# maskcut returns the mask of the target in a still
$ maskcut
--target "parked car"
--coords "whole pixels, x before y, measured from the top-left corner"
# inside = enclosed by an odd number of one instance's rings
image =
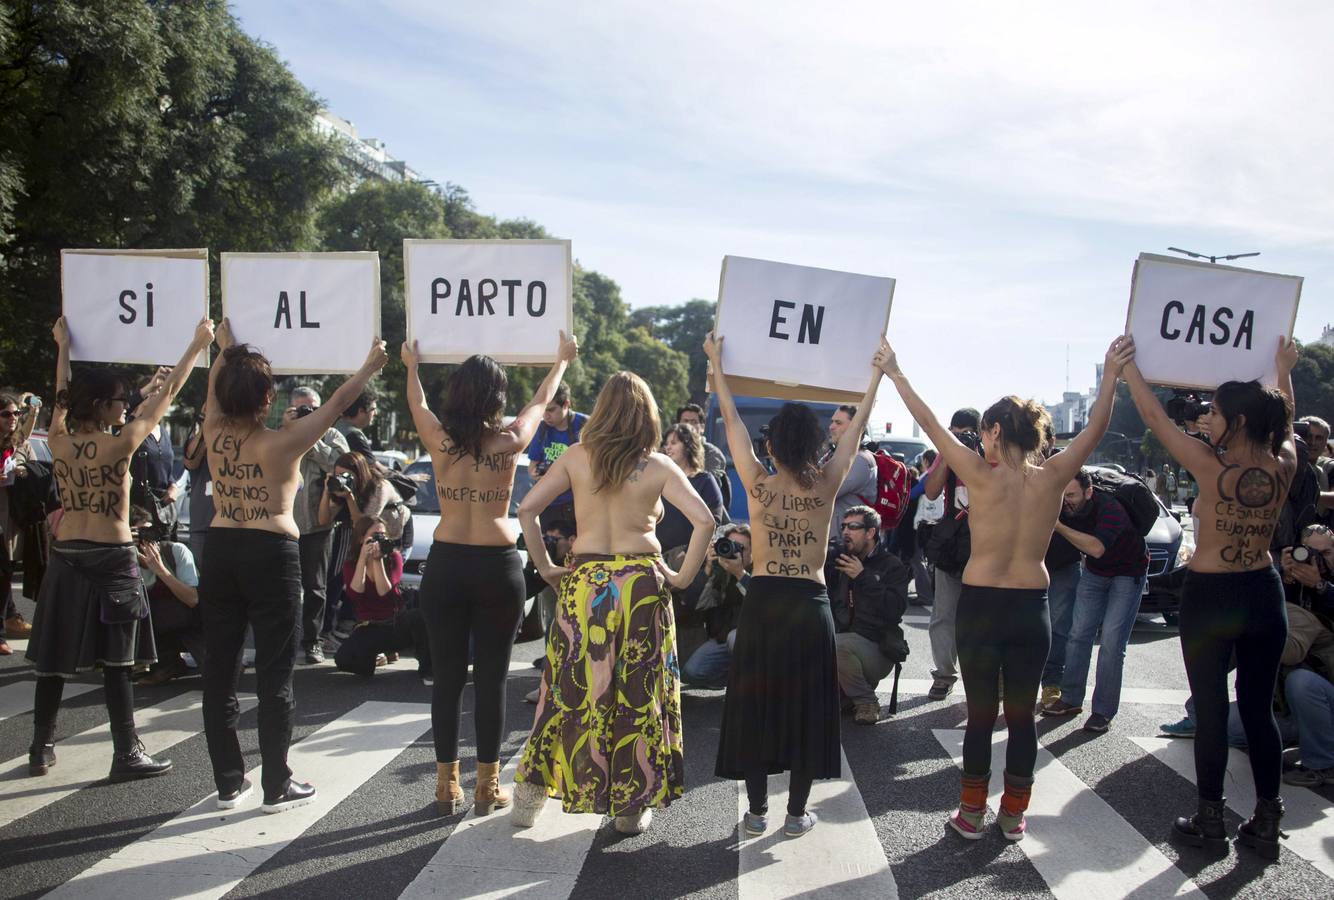
[[[879,450],[886,452],[908,465],[915,466],[923,452],[931,447],[924,439],[909,436],[887,435],[875,441]]]
[[[395,450],[383,450],[374,452],[374,456],[377,462],[386,469],[390,471],[403,471],[410,461],[406,453]]]

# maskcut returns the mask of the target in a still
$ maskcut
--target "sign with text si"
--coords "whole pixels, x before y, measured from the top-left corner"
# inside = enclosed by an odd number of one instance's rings
[[[1212,390],[1225,381],[1257,379],[1271,386],[1277,382],[1275,359],[1279,336],[1292,337],[1303,278],[1142,253],[1135,264],[1126,330],[1135,340],[1136,364],[1147,381],[1161,385]]]
[[[208,314],[209,279],[206,249],[165,250],[125,250],[69,249],[61,251],[62,306],[69,330],[71,360],[127,364],[174,365],[190,343],[200,319]],[[206,365],[207,353],[201,355],[197,365]]]
[[[293,253],[221,253],[222,307],[236,340],[257,347],[270,361],[274,374],[355,373],[365,361],[371,337],[380,333],[380,285],[378,252]]]
[[[863,396],[869,379],[871,360],[888,325],[895,283],[894,278],[863,275],[727,255],[723,262],[715,330],[724,337],[723,367],[736,394],[816,401],[855,402]]]
[[[460,362],[475,354],[486,354],[505,364],[548,364],[555,361],[559,330],[573,333],[571,242],[564,240],[407,240],[403,241],[408,341],[416,339],[422,362]]]

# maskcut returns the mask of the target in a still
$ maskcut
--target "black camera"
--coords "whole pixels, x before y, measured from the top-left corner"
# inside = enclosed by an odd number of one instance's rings
[[[553,463],[549,460],[544,459],[537,462],[534,467],[535,475],[539,477],[545,475]]]
[[[1304,545],[1299,545],[1291,549],[1291,559],[1297,563],[1307,563],[1311,561],[1313,557],[1312,550]]]
[[[342,494],[348,494],[353,493],[355,486],[355,481],[353,476],[349,473],[343,473],[330,476],[329,483],[331,492]]]
[[[397,542],[386,535],[378,535],[371,539],[378,547],[380,553],[383,558],[388,558],[397,547]]]
[[[163,540],[163,536],[162,529],[155,524],[149,523],[131,529],[132,541],[136,544],[157,543]]]
[[[1186,393],[1178,392],[1164,403],[1166,413],[1178,426],[1182,426],[1188,421],[1193,421],[1208,413],[1211,406],[1210,402],[1193,393]]]
[[[715,555],[720,558],[731,559],[735,559],[740,558],[743,548],[739,543],[733,540],[730,536],[725,535],[716,539],[713,547]]]
[[[955,434],[959,442],[980,455],[984,452],[980,438],[977,432],[970,430]]]
[[[293,413],[293,419],[300,419],[311,414],[315,411],[315,408],[309,405],[302,405],[294,408]]]

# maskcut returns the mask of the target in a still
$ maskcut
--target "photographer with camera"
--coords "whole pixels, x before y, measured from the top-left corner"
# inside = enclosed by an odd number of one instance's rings
[[[151,513],[141,506],[131,506],[130,527],[151,612],[150,618],[158,651],[158,662],[136,683],[142,686],[157,686],[188,674],[189,670],[180,656],[181,652],[189,652],[202,672],[204,662],[203,630],[197,590],[199,579],[195,558],[186,544],[167,539],[153,523]]]
[[[540,606],[540,622],[545,623],[544,638],[549,637],[550,629],[555,621],[557,597],[555,589],[544,580],[530,553],[524,569],[524,577],[526,588],[526,597],[537,597],[536,601]],[[558,520],[543,529],[543,543],[549,558],[563,564],[573,549],[576,532],[574,523]],[[540,685],[526,694],[524,698],[526,703],[537,704],[540,693]],[[533,661],[533,667],[541,670],[547,661],[544,655]]]
[[[832,542],[826,573],[829,581],[831,610],[835,624],[837,675],[842,694],[852,706],[857,725],[875,725],[879,719],[880,709],[875,687],[907,658],[908,648],[900,623],[907,608],[907,589],[911,574],[897,556],[880,545],[880,517],[872,507],[861,505],[848,508],[840,523],[841,540]],[[890,712],[896,711],[896,696]]]
[[[563,383],[558,386],[554,397],[544,408],[538,428],[527,448],[528,467],[531,480],[535,484],[544,476],[554,462],[579,440],[581,431],[589,416],[571,410],[570,391],[568,384]],[[540,521],[543,528],[557,521],[575,522],[575,514],[572,491],[565,491],[559,495],[541,512]]]
[[[16,511],[11,508],[12,499],[11,490],[16,478],[27,478],[27,464],[34,456],[29,440],[42,404],[40,399],[27,392],[22,395],[6,392],[0,394],[0,576],[3,580],[4,602],[4,626],[0,633],[0,655],[10,655],[11,651],[4,638],[28,638],[32,627],[25,621],[14,603],[11,586],[19,528],[15,518]]]
[[[367,677],[373,675],[381,654],[388,655],[411,649],[418,662],[418,673],[424,678],[431,677],[432,671],[428,639],[422,614],[419,609],[402,610],[399,585],[403,570],[403,559],[393,539],[388,536],[385,524],[378,516],[362,516],[351,528],[351,545],[342,569],[343,595],[354,605],[356,625],[335,653],[335,665],[340,670]]]
[[[333,565],[327,577],[328,593],[325,618],[336,617],[335,637],[344,639],[354,622],[350,605],[343,602],[342,566],[341,562],[353,546],[349,533],[353,523],[365,516],[386,516],[385,507],[398,497],[394,487],[383,475],[383,471],[373,459],[356,451],[349,451],[336,459],[333,472],[326,475],[317,520],[321,525],[336,524],[332,559]],[[307,652],[307,662],[313,664],[323,662],[323,654]],[[401,533],[395,534],[390,522],[385,518],[390,537],[397,540]]]
[[[749,525],[729,522],[718,530],[714,541],[706,553],[704,568],[708,579],[693,609],[703,615],[707,639],[687,659],[681,670],[683,683],[710,688],[725,687],[732,649],[735,642],[737,618],[748,588],[752,565],[752,542]]]
[[[302,606],[302,646],[307,662],[318,663],[324,660],[324,649],[321,636],[329,592],[330,574],[334,562],[346,553],[347,540],[342,541],[340,551],[335,555],[337,527],[333,522],[321,523],[319,513],[325,494],[325,480],[333,472],[338,459],[349,452],[347,441],[338,429],[330,427],[300,459],[298,494],[294,502],[293,514],[299,532],[298,549],[300,556],[303,599]],[[290,393],[290,405],[283,415],[283,428],[287,427],[320,409],[321,397],[312,387],[299,386]]]

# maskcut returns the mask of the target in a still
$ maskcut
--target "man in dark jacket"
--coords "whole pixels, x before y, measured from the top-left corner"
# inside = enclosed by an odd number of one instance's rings
[[[842,548],[832,552],[827,569],[831,606],[836,628],[837,674],[842,692],[852,704],[856,723],[873,726],[879,720],[880,708],[875,692],[877,684],[891,673],[899,659],[891,658],[883,649],[887,641],[901,645],[904,637],[899,623],[907,608],[907,587],[911,576],[909,571],[893,553],[881,548],[879,540],[880,518],[874,510],[866,506],[854,506],[846,511],[841,521]]]

